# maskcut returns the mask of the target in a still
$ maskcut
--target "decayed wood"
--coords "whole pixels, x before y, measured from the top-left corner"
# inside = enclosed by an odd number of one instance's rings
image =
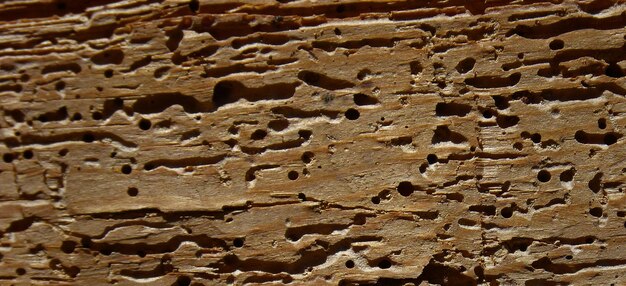
[[[227,284],[304,285],[626,285],[625,171],[626,82],[625,5],[620,1],[587,0],[459,1],[318,0],[94,1],[6,0],[0,3],[0,242],[0,285],[223,285]]]

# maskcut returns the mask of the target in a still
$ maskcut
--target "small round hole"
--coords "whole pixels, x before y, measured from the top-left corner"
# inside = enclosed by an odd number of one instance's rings
[[[132,171],[132,169],[130,165],[126,164],[127,165],[123,165],[121,169],[122,173],[126,174],[130,174]]]
[[[538,172],[537,179],[541,182],[546,182],[550,181],[551,177],[551,175],[548,171],[544,170],[542,170]]]
[[[27,150],[23,152],[23,156],[25,159],[29,159],[33,158],[33,151],[31,150]]]
[[[9,153],[5,153],[3,156],[3,161],[7,163],[11,163],[14,159],[14,158],[13,154]]]
[[[424,173],[425,173],[428,167],[428,164],[426,163],[424,163],[420,165],[419,168],[419,172],[423,174]]]
[[[78,267],[76,266],[71,266],[72,267],[68,267],[70,268],[66,270],[66,272],[71,278],[75,278],[80,272],[82,270]]]
[[[350,260],[347,260],[345,263],[346,268],[349,268],[350,269],[355,267],[355,265],[354,261]]]
[[[254,140],[260,140],[264,139],[267,135],[267,132],[264,130],[259,129],[259,130],[254,131],[251,135],[251,139]]]
[[[309,140],[312,134],[312,131],[308,130],[299,130],[298,133],[298,135],[302,138],[306,140]]]
[[[427,159],[428,163],[432,165],[433,164],[434,164],[438,161],[438,157],[434,154],[429,154],[427,157]]]
[[[233,241],[233,246],[237,247],[238,248],[243,247],[244,243],[244,239],[240,238],[235,238]]]
[[[541,135],[537,133],[533,133],[535,134],[531,135],[531,140],[535,143],[540,143],[541,141]]]
[[[62,91],[65,87],[66,86],[65,82],[61,81],[60,81],[55,84],[55,89],[58,91]]]
[[[104,73],[105,77],[107,78],[111,78],[113,75],[113,70],[109,70],[111,69],[107,70]]]
[[[508,207],[506,207],[502,209],[501,212],[502,217],[507,218],[508,218],[512,217],[513,213],[513,212],[512,208]]]
[[[482,113],[483,115],[483,117],[488,119],[492,117],[493,117],[493,115],[492,111],[488,110],[486,110]]]
[[[590,210],[589,212],[592,216],[600,218],[603,214],[602,208],[600,207],[595,207],[591,209]]]
[[[572,181],[575,173],[575,170],[573,169],[568,169],[570,170],[563,171],[560,175],[559,177],[560,181],[564,182],[568,182]]]
[[[17,268],[16,270],[16,274],[20,276],[24,275],[26,274],[26,270],[23,268]]]
[[[307,199],[305,194],[303,193],[299,193],[298,195],[298,199],[303,200],[301,201],[306,201],[306,199]]]
[[[134,197],[138,195],[138,189],[135,187],[129,187],[127,191],[127,194],[132,197]]]
[[[62,149],[58,152],[59,156],[63,157],[67,155],[69,151],[68,149]]]
[[[290,171],[288,174],[288,178],[291,180],[295,180],[298,179],[299,175],[297,171]]]
[[[606,124],[606,119],[602,118],[601,118],[599,119],[598,120],[598,127],[601,129],[605,129],[607,125]]]
[[[151,124],[150,120],[146,119],[142,119],[139,121],[139,125],[140,129],[145,130],[147,130],[151,128]]]
[[[304,152],[301,157],[302,161],[307,164],[311,163],[315,155],[314,154],[314,153],[307,151],[308,152]]]
[[[380,204],[381,201],[379,197],[375,196],[371,198],[372,203],[375,204]]]
[[[285,119],[278,119],[268,122],[267,127],[275,131],[281,131],[285,129],[289,126],[289,121]]]
[[[397,186],[397,190],[401,195],[406,197],[412,194],[414,190],[414,186],[409,182],[407,181],[403,181]]]
[[[102,120],[103,118],[103,117],[102,113],[96,111],[96,113],[95,111],[92,115],[92,119],[97,120]]]
[[[391,262],[389,260],[385,259],[381,260],[378,264],[378,267],[382,269],[387,269],[391,267]]]
[[[555,50],[559,50],[563,48],[564,47],[564,43],[563,41],[559,39],[552,40],[549,44],[550,49]]]
[[[345,113],[345,117],[349,120],[355,120],[359,118],[360,116],[360,115],[359,111],[353,108],[349,108]]]
[[[73,253],[76,247],[77,243],[73,241],[63,241],[62,246],[61,244],[61,249],[63,252],[68,254]]]

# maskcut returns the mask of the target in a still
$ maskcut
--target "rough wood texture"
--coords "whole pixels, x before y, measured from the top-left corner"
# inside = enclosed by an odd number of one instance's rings
[[[41,285],[222,285],[226,284],[361,285],[626,285],[625,171],[626,82],[625,7],[620,1],[527,0],[523,1],[287,1],[166,1],[136,0],[58,1],[6,0],[0,3],[0,238],[0,285]]]

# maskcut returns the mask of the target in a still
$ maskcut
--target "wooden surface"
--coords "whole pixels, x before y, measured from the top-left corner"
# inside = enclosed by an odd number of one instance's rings
[[[626,285],[625,171],[626,81],[626,6],[620,1],[527,0],[523,1],[329,1],[250,0],[234,1],[58,1],[2,0],[0,7],[0,285],[399,285]]]

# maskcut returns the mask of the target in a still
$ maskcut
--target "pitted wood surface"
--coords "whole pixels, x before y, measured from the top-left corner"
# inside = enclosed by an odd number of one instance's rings
[[[0,285],[10,285],[380,285],[626,285],[626,198],[623,191],[626,175],[624,140],[626,121],[626,6],[620,1],[529,0],[525,1],[329,1],[250,0],[246,1],[163,1],[141,0],[54,1],[5,0],[0,5]]]

